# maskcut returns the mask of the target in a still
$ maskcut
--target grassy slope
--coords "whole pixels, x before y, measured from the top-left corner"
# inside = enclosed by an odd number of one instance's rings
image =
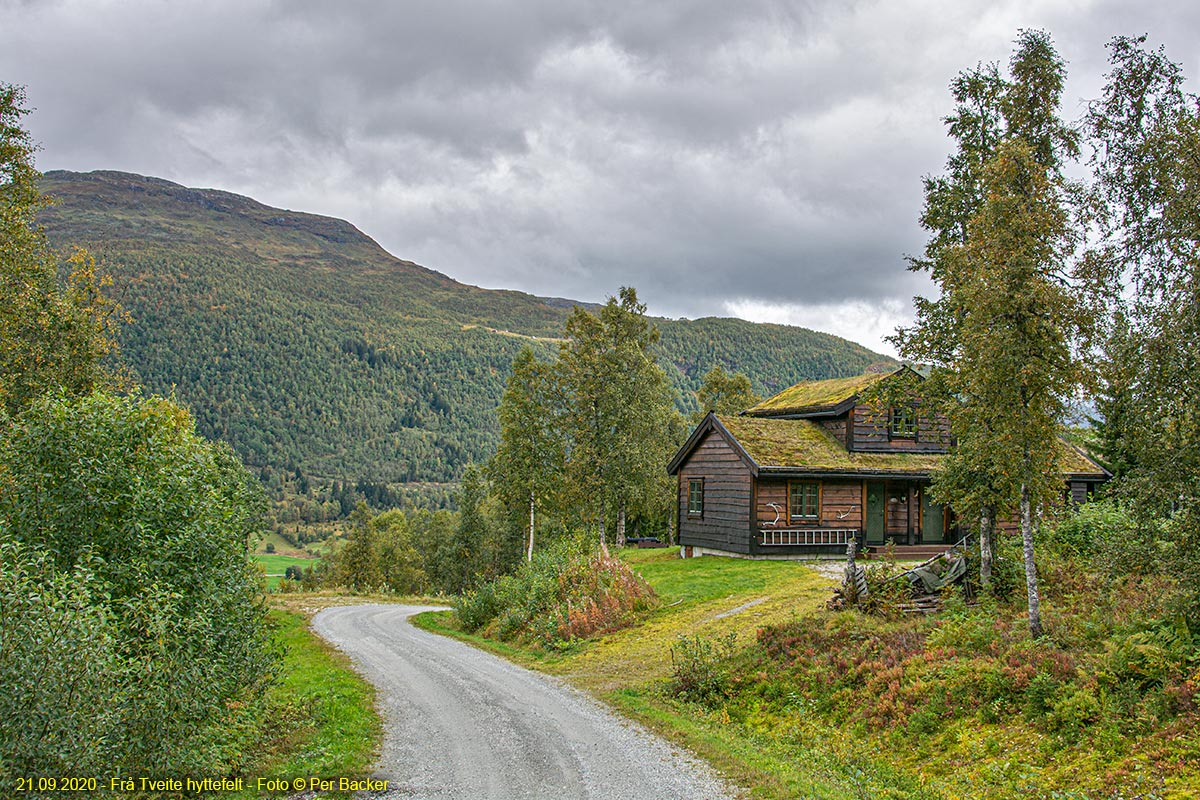
[[[530,667],[564,677],[700,755],[755,797],[1037,798],[1179,800],[1200,795],[1200,733],[1191,701],[1200,669],[1186,682],[1118,700],[1119,684],[1106,699],[1102,680],[1096,708],[1080,704],[1091,670],[1111,671],[1127,657],[1135,672],[1163,654],[1136,635],[1121,646],[1100,620],[1112,616],[1150,619],[1152,602],[1138,596],[1136,583],[1115,601],[1119,608],[1076,608],[1052,591],[1042,599],[1051,624],[1051,640],[1029,643],[1019,608],[954,608],[937,618],[888,620],[848,613],[815,613],[828,592],[819,578],[800,565],[712,559],[679,560],[666,551],[630,551],[627,556],[663,598],[663,605],[637,626],[576,646],[564,653],[545,653],[455,633],[451,615],[428,615],[418,624],[469,640]],[[670,670],[670,647],[681,633],[717,638],[732,629],[740,632],[733,698],[709,707],[673,700],[664,689]],[[1177,693],[1182,710],[1168,713],[1158,707]],[[767,649],[784,646],[792,658],[767,657]],[[1046,577],[1049,586],[1067,586],[1067,578],[1058,573]],[[769,598],[729,617],[716,616],[762,598]],[[839,670],[859,677],[830,686]],[[1123,646],[1135,652],[1116,659],[1111,651]],[[757,628],[769,626],[764,638],[755,644]],[[1069,596],[1091,597],[1076,587]]]
[[[671,670],[671,647],[682,634],[717,638],[737,631],[739,643],[750,644],[760,626],[784,622],[818,609],[829,596],[829,581],[803,565],[786,562],[761,562],[713,558],[680,560],[674,550],[627,550],[624,557],[653,585],[663,604],[639,625],[583,644],[564,654],[547,654],[456,632],[448,612],[422,615],[415,620],[422,627],[462,638],[527,666],[563,677],[706,759],[735,784],[749,788],[753,797],[786,798],[930,797],[918,783],[844,746],[834,731],[828,731],[828,740],[795,747],[731,723],[727,716],[671,699],[662,691]]]

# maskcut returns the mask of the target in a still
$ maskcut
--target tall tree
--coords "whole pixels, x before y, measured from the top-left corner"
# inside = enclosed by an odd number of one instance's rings
[[[564,447],[561,400],[552,366],[538,361],[532,350],[526,346],[513,361],[513,372],[505,388],[498,411],[500,426],[500,443],[488,467],[496,492],[512,516],[527,514],[526,560],[532,560],[535,537],[536,509],[554,496],[556,489],[554,478],[561,473]]]
[[[1121,470],[1118,489],[1137,500],[1132,507],[1140,516],[1164,518],[1177,558],[1175,573],[1200,586],[1200,560],[1191,556],[1200,546],[1200,487],[1194,477],[1200,473],[1200,364],[1195,343],[1200,337],[1200,97],[1183,91],[1183,70],[1167,58],[1162,48],[1147,51],[1144,38],[1115,37],[1109,45],[1112,68],[1102,97],[1089,108],[1085,128],[1094,147],[1092,162],[1096,175],[1096,226],[1103,237],[1090,254],[1099,272],[1119,277],[1111,283],[1134,289],[1114,299],[1121,310],[1108,347],[1115,356],[1105,367],[1106,398],[1101,407],[1106,457]],[[1200,619],[1200,592],[1193,591],[1189,613]]]
[[[1040,605],[1033,545],[1034,510],[1057,493],[1057,432],[1065,414],[1065,403],[1081,377],[1074,346],[1092,321],[1092,309],[1081,301],[1080,280],[1072,256],[1075,243],[1062,165],[1078,155],[1078,137],[1057,115],[1066,68],[1045,32],[1022,31],[1005,80],[993,66],[962,74],[953,86],[959,109],[947,121],[958,146],[944,177],[926,180],[926,208],[921,221],[932,234],[923,259],[912,259],[912,269],[928,270],[941,291],[938,300],[917,299],[917,324],[898,333],[897,343],[903,355],[935,366],[930,388],[940,397],[958,444],[933,487],[945,500],[980,515],[983,562],[989,564],[990,544],[986,539],[997,513],[1019,511],[1024,551],[1031,634],[1041,635]]]
[[[77,251],[69,260],[69,276],[65,285],[58,280],[58,262],[35,218],[49,203],[36,186],[39,176],[33,160],[36,149],[28,132],[20,125],[27,112],[22,88],[0,83],[0,409],[12,414],[46,391],[59,391],[74,395],[84,395],[95,385],[111,382],[115,375],[104,367],[104,358],[116,349],[114,334],[119,312],[101,290],[106,282],[97,277],[95,262],[85,251]]]
[[[967,243],[969,223],[984,203],[983,170],[1004,134],[1003,98],[1008,86],[996,64],[981,65],[959,74],[950,84],[956,110],[945,118],[949,136],[956,142],[956,150],[949,156],[945,174],[924,178],[925,205],[919,222],[931,234],[922,257],[910,257],[910,270],[927,271],[943,291],[937,299],[914,297],[918,325],[897,332],[896,343],[899,351],[910,358],[936,367],[924,390],[928,398],[937,398],[952,411],[956,395],[943,377],[954,374],[952,369],[960,354],[960,314],[954,289],[957,277],[949,271],[952,254]],[[1002,501],[998,488],[993,484],[991,467],[964,456],[949,462],[939,479],[939,492],[967,517],[978,516],[982,580],[984,591],[990,590],[992,535],[998,506]],[[976,421],[979,439],[989,436],[983,421]]]
[[[617,544],[624,545],[626,519],[631,507],[646,507],[653,499],[660,484],[656,479],[669,455],[675,413],[665,374],[650,351],[659,336],[656,327],[649,322],[633,288],[623,287],[596,315],[576,306],[565,327],[566,341],[561,345],[559,367],[567,411],[564,419],[570,438],[566,469],[575,497],[587,520],[598,527],[603,547],[606,514],[612,513],[616,520]]]

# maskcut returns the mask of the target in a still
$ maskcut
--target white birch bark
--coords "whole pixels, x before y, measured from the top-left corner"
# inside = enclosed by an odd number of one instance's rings
[[[990,594],[992,589],[993,546],[992,541],[995,517],[995,507],[990,505],[984,505],[981,512],[979,534],[980,560],[980,575],[981,589],[984,594]]]
[[[529,530],[527,556],[527,562],[531,562],[534,547],[535,513],[535,495],[533,490],[531,489],[529,497]]]
[[[1032,510],[1029,487],[1023,483],[1021,489],[1020,511],[1021,521],[1021,528],[1027,588],[1030,632],[1033,638],[1040,638],[1043,634],[1040,612],[1040,602],[1037,573],[1034,555]]]

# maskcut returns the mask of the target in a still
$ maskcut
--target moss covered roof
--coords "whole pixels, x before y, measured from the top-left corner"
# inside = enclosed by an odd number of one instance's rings
[[[802,413],[836,406],[852,398],[870,385],[895,373],[883,373],[798,383],[764,400],[746,411],[745,414],[757,416]]]
[[[783,420],[742,416],[732,417],[719,416],[719,421],[734,437],[754,462],[764,469],[774,468],[840,472],[889,473],[908,474],[926,472],[935,468],[943,456],[930,454],[849,452],[817,423],[801,419]]]
[[[842,444],[815,422],[802,419],[776,419],[741,416],[718,416],[719,420],[761,470],[780,469],[876,474],[915,474],[933,471],[945,456],[935,454],[848,452]],[[1060,470],[1065,474],[1104,478],[1106,473],[1077,449],[1060,440]]]
[[[1093,476],[1104,478],[1108,477],[1108,473],[1093,461],[1081,450],[1067,442],[1059,440],[1060,458],[1059,462],[1061,472],[1068,475]]]

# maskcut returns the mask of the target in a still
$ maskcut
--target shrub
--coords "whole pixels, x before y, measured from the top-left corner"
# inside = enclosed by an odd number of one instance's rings
[[[995,550],[992,568],[992,592],[998,598],[1007,599],[1024,592],[1025,582],[1024,563],[1019,536],[998,535],[995,542]]]
[[[39,761],[36,754],[55,747],[88,751],[71,756],[79,763],[104,762],[106,774],[200,774],[226,770],[243,755],[227,733],[260,697],[275,662],[261,601],[261,576],[246,555],[261,518],[259,488],[227,447],[200,440],[186,411],[167,400],[93,395],[77,400],[45,399],[14,418],[0,444],[0,538],[15,556],[5,569],[5,611],[25,608],[28,620],[8,620],[0,653],[0,672],[21,672],[23,663],[54,662],[67,686],[80,686],[80,692],[46,693],[37,684],[17,683],[21,714],[0,714],[0,762],[25,774],[43,774],[55,761]],[[23,727],[29,719],[68,719],[86,714],[112,715],[117,722],[104,736],[83,736],[67,748],[49,726],[36,742]],[[29,586],[45,589],[36,599],[19,597]]]
[[[496,597],[495,583],[487,583],[474,590],[466,591],[454,604],[456,614],[460,627],[467,632],[475,632],[495,619],[500,610]]]
[[[675,696],[707,705],[711,705],[728,697],[729,677],[729,661],[736,649],[736,632],[730,632],[727,636],[719,639],[709,639],[698,634],[693,636],[681,635],[671,649],[672,676],[670,690]]]
[[[469,632],[487,628],[488,633],[503,639],[522,639],[550,645],[582,638],[627,625],[637,612],[650,608],[656,601],[653,591],[646,582],[618,558],[593,553],[587,538],[569,537],[534,555],[533,561],[521,565],[513,575],[505,576],[466,593],[454,604],[460,625]]]
[[[1048,542],[1054,551],[1062,552],[1069,557],[1085,559],[1092,567],[1108,578],[1121,578],[1130,573],[1149,574],[1159,569],[1159,559],[1153,530],[1141,525],[1112,499],[1082,504],[1073,514],[1061,520],[1053,529]]]
[[[89,565],[80,563],[70,574],[56,571],[48,556],[11,541],[0,541],[0,687],[0,776],[44,774],[102,775],[110,755],[102,743],[119,737],[121,674],[116,631],[98,596],[102,592]]]
[[[867,596],[860,604],[860,608],[866,612],[886,616],[894,616],[900,613],[900,604],[911,601],[912,593],[909,581],[899,576],[907,569],[899,566],[895,560],[895,544],[889,541],[884,551],[884,555],[881,561],[869,562],[865,569],[865,576],[868,589]]]

